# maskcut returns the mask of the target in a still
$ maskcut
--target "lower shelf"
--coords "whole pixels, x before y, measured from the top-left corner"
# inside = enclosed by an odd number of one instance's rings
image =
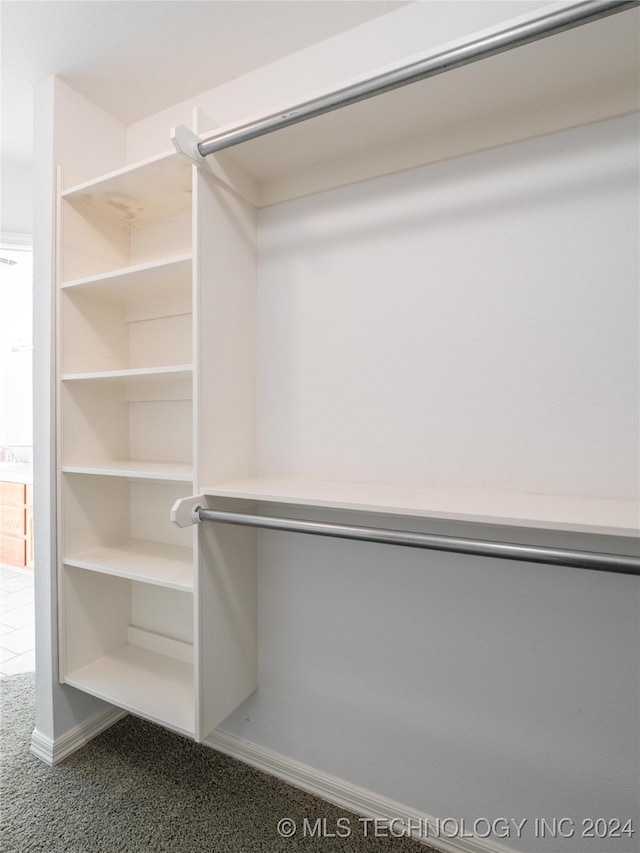
[[[192,665],[128,643],[64,677],[66,683],[133,713],[190,737],[195,737],[195,707]]]

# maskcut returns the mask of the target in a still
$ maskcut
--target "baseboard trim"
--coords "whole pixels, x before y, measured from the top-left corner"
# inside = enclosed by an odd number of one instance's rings
[[[127,712],[119,708],[110,707],[93,715],[86,720],[55,739],[50,738],[35,728],[32,734],[30,751],[45,763],[52,766],[62,761],[70,755],[127,714]]]
[[[410,827],[439,826],[437,819],[414,809],[301,763],[233,734],[216,729],[202,742],[207,746],[269,774],[361,817],[394,821],[394,831],[400,834],[400,822],[406,829],[406,835],[411,834],[414,839],[445,853],[517,853],[512,849],[488,838],[470,837],[466,832],[452,838],[430,832],[427,837],[418,831],[410,832]]]

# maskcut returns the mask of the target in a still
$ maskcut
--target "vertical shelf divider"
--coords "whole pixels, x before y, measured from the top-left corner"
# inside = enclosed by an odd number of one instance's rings
[[[258,219],[255,207],[208,168],[195,169],[194,266],[198,280],[194,309],[196,352],[194,375],[196,406],[196,485],[224,475],[237,476],[256,472],[255,395],[256,228]],[[201,735],[202,740],[257,687],[257,540],[256,531],[198,526],[193,530],[197,539],[196,632],[199,638],[196,660],[200,657],[196,680],[200,679]],[[193,121],[196,134],[208,131],[213,123],[198,109]],[[234,171],[236,179],[243,177]]]

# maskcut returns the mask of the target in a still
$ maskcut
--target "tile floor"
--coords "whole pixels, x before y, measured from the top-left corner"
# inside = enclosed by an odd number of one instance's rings
[[[34,582],[33,571],[14,568],[0,563],[0,675],[9,675],[35,670],[34,591]]]

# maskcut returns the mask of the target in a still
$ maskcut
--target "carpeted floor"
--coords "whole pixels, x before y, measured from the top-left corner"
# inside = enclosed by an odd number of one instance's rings
[[[429,848],[407,838],[365,838],[356,817],[250,767],[135,717],[126,717],[55,768],[48,767],[28,751],[34,723],[34,673],[29,673],[0,678],[2,713],[0,750],[2,758],[2,831],[0,849],[5,853],[170,853],[282,853],[298,850],[324,853],[428,853]],[[284,816],[292,818],[300,829],[305,818],[312,826],[317,818],[326,818],[326,827],[335,831],[337,818],[347,818],[352,829],[350,838],[304,837],[299,830],[293,838],[280,838],[276,824]]]

